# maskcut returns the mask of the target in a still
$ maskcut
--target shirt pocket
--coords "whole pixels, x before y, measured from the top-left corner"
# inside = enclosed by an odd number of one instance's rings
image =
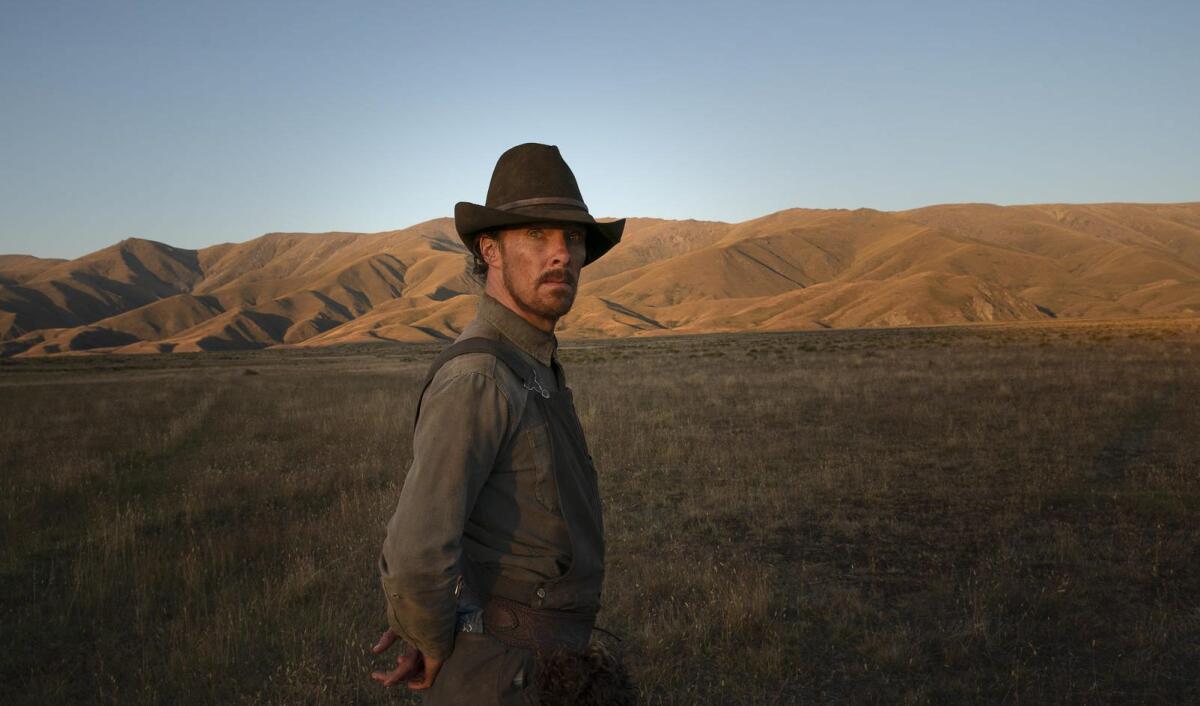
[[[527,462],[534,479],[534,493],[540,505],[547,510],[556,513],[560,508],[554,470],[554,455],[548,424],[544,422],[524,431],[523,440],[528,457]]]

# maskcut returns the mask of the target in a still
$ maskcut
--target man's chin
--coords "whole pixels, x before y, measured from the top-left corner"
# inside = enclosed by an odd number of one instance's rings
[[[544,318],[557,319],[567,314],[572,308],[576,292],[573,286],[536,286],[533,290],[519,294],[511,289],[508,290],[516,303],[523,309]]]
[[[564,292],[559,296],[552,295],[543,298],[540,303],[543,314],[559,318],[566,315],[572,308],[575,296],[573,291]]]

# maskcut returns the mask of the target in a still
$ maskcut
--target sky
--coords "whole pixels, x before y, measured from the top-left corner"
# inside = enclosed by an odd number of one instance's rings
[[[494,160],[507,148],[526,141],[556,144],[572,168],[593,215],[741,221],[791,207],[899,210],[938,203],[1175,202],[1200,199],[1200,2],[1174,2],[652,2],[400,2],[161,2],[0,0],[0,252],[73,258],[134,236],[188,248],[248,240],[267,232],[385,231],[452,214],[455,201],[484,202]]]

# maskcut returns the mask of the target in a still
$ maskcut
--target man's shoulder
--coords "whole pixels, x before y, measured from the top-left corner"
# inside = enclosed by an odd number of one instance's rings
[[[498,381],[502,380],[506,371],[511,375],[511,371],[492,354],[484,352],[468,352],[453,357],[446,361],[436,372],[431,381],[431,386],[438,386],[445,383],[454,378],[474,374]]]
[[[490,381],[514,405],[521,406],[524,398],[524,383],[512,369],[493,354],[485,352],[467,352],[453,357],[446,361],[436,372],[430,383],[430,392],[448,387],[456,381],[467,382],[464,378],[478,377]],[[455,343],[472,338],[481,338],[499,341],[499,336],[480,335],[476,336],[465,336],[472,331],[467,328]]]

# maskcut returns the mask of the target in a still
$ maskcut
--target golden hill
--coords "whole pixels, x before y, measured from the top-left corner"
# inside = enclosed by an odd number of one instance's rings
[[[1089,318],[1193,316],[1200,313],[1200,203],[998,206],[983,204],[944,205],[898,212],[792,209],[738,224],[630,218],[622,243],[585,271],[575,309],[559,325],[563,338],[728,331],[920,325],[1060,317]],[[75,260],[46,260],[20,255],[0,255],[0,346],[5,354],[33,355],[74,351],[171,352],[376,341],[423,341],[451,339],[473,315],[476,291],[465,273],[465,254],[449,219],[437,219],[402,230],[379,233],[269,234],[248,242],[188,250],[133,238]]]

